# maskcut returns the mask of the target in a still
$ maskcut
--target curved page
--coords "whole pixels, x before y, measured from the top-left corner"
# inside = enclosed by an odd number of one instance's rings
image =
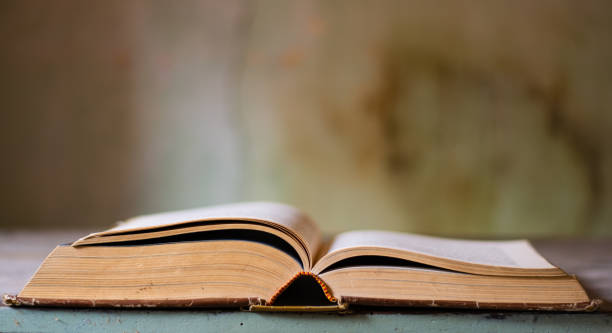
[[[318,247],[320,242],[320,235],[317,226],[307,215],[293,207],[283,204],[267,202],[249,202],[200,208],[141,216],[129,219],[106,231],[91,234],[73,243],[74,246],[85,245],[95,238],[103,238],[113,236],[114,241],[124,235],[150,232],[159,229],[177,229],[194,222],[215,222],[214,224],[220,225],[219,221],[246,221],[251,223],[263,225],[277,229],[289,235],[301,244],[308,255],[309,266],[312,265],[312,255]],[[99,239],[95,243],[101,243]]]
[[[552,265],[536,252],[526,240],[504,241],[482,241],[451,239],[394,232],[366,230],[342,233],[335,238],[328,251],[315,266],[313,271],[320,272],[338,261],[357,256],[373,255],[394,257],[461,272],[488,275],[526,276],[561,276],[566,275],[563,271]]]

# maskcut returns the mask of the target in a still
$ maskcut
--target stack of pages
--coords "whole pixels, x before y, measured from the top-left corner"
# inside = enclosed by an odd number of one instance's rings
[[[594,309],[596,302],[591,301],[576,278],[549,263],[524,240],[502,241],[484,241],[449,239],[385,231],[353,231],[340,234],[324,243],[316,225],[307,215],[293,207],[276,203],[255,202],[226,205],[137,217],[126,221],[111,229],[84,237],[71,244],[56,246],[18,296],[4,298],[11,305],[114,307],[232,307],[255,310],[345,309],[349,305],[401,307],[405,306],[584,311]]]

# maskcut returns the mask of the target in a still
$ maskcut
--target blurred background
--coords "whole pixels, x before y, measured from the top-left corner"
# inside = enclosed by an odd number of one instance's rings
[[[292,204],[311,214],[325,232],[372,228],[445,235],[502,237],[509,236],[547,237],[612,235],[612,5],[607,1],[81,1],[21,1],[0,1],[0,138],[2,153],[0,168],[0,229],[76,228],[100,230],[133,215],[246,200],[274,200]]]

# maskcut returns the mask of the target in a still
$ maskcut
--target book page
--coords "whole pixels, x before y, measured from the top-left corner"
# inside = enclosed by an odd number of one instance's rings
[[[115,227],[103,232],[93,234],[86,237],[96,237],[115,234],[123,232],[144,230],[164,226],[179,226],[184,223],[199,221],[219,221],[224,220],[233,221],[237,220],[258,222],[295,233],[303,242],[311,254],[316,253],[320,240],[320,233],[317,226],[307,215],[293,207],[284,204],[269,202],[246,202],[233,204],[215,206],[147,215],[132,218],[120,223]]]
[[[327,254],[356,247],[378,247],[413,252],[435,257],[476,264],[520,268],[555,268],[535,251],[527,240],[503,241],[484,241],[451,239],[395,232],[368,230],[364,231],[355,231],[339,234],[331,244]]]

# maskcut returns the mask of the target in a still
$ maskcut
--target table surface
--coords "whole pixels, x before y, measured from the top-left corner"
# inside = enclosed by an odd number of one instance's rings
[[[532,240],[533,245],[544,257],[567,272],[576,275],[590,295],[605,300],[598,313],[515,312],[511,311],[466,311],[431,309],[404,309],[398,310],[364,309],[351,314],[259,314],[234,311],[178,310],[85,309],[15,308],[0,306],[0,332],[67,331],[125,331],[130,332],[163,331],[201,331],[207,328],[212,331],[223,329],[228,332],[237,331],[283,331],[289,328],[294,331],[350,329],[356,331],[376,330],[401,332],[420,331],[426,329],[430,331],[510,331],[521,330],[542,331],[579,329],[583,331],[612,331],[612,239],[581,240],[575,239],[558,239],[554,240]],[[0,293],[17,294],[45,257],[57,244],[70,242],[89,232],[81,230],[67,231],[45,231],[41,232],[11,231],[0,232],[0,264],[3,268],[0,274]]]

